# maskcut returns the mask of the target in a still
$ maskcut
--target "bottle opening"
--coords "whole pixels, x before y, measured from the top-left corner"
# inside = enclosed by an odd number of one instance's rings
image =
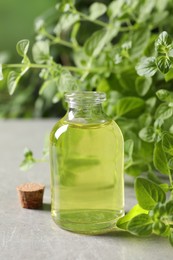
[[[78,104],[85,104],[83,105],[90,104],[99,104],[105,101],[106,99],[106,94],[102,92],[90,91],[77,91],[75,92],[67,92],[65,95],[65,101],[73,105]]]

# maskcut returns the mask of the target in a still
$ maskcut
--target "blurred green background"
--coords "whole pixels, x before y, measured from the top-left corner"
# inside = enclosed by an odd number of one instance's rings
[[[48,12],[52,7],[53,9],[58,0],[50,0],[38,1],[32,0],[28,1],[18,0],[0,0],[0,30],[1,34],[0,39],[0,63],[15,63],[20,62],[21,58],[17,55],[16,48],[16,44],[19,40],[24,39],[29,39],[32,45],[35,36],[34,29],[34,22],[37,17],[42,14]],[[6,85],[6,80],[0,82],[0,118],[4,117],[8,118],[25,117],[33,117],[44,116],[44,111],[37,111],[36,107],[40,105],[35,103],[38,95],[37,90],[37,85],[39,85],[39,80],[36,76],[34,79],[34,73],[28,73],[24,81],[20,85],[18,91],[11,97],[9,96]]]
[[[62,0],[52,0],[36,1],[32,0],[28,1],[18,0],[0,0],[0,30],[1,34],[0,39],[0,63],[20,63],[21,59],[16,51],[16,43],[23,39],[29,39],[31,43],[30,48],[30,53],[32,48],[32,44],[35,40],[34,23],[37,17],[42,16],[48,17],[50,26],[55,26],[58,19],[55,5]],[[42,82],[38,75],[38,70],[29,70],[23,78],[19,82],[18,87],[13,96],[10,96],[7,89],[7,79],[8,71],[7,70],[3,71],[5,80],[0,81],[0,118],[22,118],[45,117],[52,117],[61,116],[65,113],[61,102],[52,105],[52,100],[48,97],[39,96],[38,92]],[[65,55],[64,52],[64,48],[60,46],[54,48],[54,60],[63,64],[64,61],[68,62],[70,53],[69,49],[65,48]],[[76,4],[78,9],[85,12],[86,8],[94,2],[93,0],[76,0]],[[92,29],[87,27],[79,37],[86,39],[87,32],[89,36]],[[97,0],[97,2],[102,2],[106,4],[110,3],[112,0]]]

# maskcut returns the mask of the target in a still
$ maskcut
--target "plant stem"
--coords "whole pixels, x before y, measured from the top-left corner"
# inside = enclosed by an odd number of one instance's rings
[[[108,24],[102,21],[98,20],[94,20],[92,19],[88,16],[78,11],[77,12],[80,16],[82,18],[85,20],[89,21],[93,23],[103,27],[107,27],[108,25]]]
[[[67,41],[63,40],[58,37],[56,37],[50,34],[45,30],[41,33],[53,42],[50,44],[59,44],[72,49],[76,49],[76,46],[75,46],[71,43]]]

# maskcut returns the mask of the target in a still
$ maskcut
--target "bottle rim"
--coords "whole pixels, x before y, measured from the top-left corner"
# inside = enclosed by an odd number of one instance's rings
[[[106,94],[104,92],[88,91],[75,91],[71,92],[66,92],[65,95],[65,101],[71,104],[84,103],[84,104],[89,103],[91,102],[95,104],[99,104],[105,101],[106,99]]]

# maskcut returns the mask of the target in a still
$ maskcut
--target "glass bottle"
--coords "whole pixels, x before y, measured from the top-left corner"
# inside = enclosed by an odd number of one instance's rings
[[[62,228],[78,233],[95,234],[99,234],[107,232],[115,228],[116,220],[124,214],[124,195],[123,162],[123,137],[119,128],[115,122],[107,117],[102,110],[102,103],[106,98],[105,93],[88,91],[83,92],[70,92],[65,94],[65,101],[68,102],[68,110],[65,116],[55,124],[50,135],[50,154],[51,176],[51,213],[54,221]]]

